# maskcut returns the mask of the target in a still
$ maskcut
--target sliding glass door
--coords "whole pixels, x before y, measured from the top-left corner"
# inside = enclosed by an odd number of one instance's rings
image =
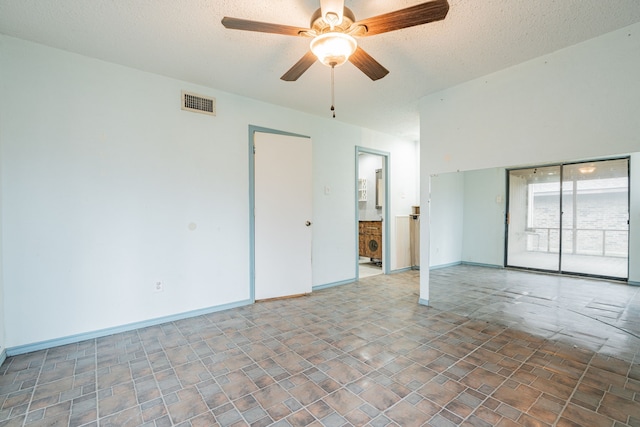
[[[563,170],[563,195],[562,199],[563,225],[562,270],[568,272],[618,278],[628,278],[629,194],[628,159],[618,159],[605,161],[564,165]]]
[[[560,201],[560,182],[561,166],[556,166],[542,167],[509,171],[509,182],[508,245],[508,252],[507,264],[511,266],[552,271],[559,271],[560,267],[559,252],[560,244],[559,231],[561,226]]]
[[[558,272],[624,279],[628,276],[629,191],[628,158],[620,159],[513,170],[508,171],[507,266]]]

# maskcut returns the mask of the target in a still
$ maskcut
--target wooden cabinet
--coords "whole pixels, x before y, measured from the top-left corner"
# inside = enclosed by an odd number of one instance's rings
[[[382,221],[359,221],[359,256],[382,260]]]

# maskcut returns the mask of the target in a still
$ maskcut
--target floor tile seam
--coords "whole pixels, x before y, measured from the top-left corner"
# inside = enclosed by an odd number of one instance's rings
[[[359,378],[346,384],[342,384],[340,381],[329,374],[328,371],[324,371],[320,369],[318,369],[318,371],[341,386],[341,388],[346,388],[346,385],[354,382],[366,376],[361,374]],[[305,376],[309,381],[313,382],[316,386],[320,387],[318,384],[306,375]],[[327,394],[325,397],[329,395],[334,393],[336,391]],[[291,376],[287,378],[289,378],[293,375],[289,375]],[[289,373],[288,370],[287,373]],[[278,383],[280,382],[279,380]]]
[[[11,383],[5,385],[0,387],[0,408],[2,407],[2,403],[5,403],[3,399],[7,400],[8,396],[20,391],[24,389],[22,386],[26,380],[19,381],[20,387],[16,390],[9,391],[10,387],[18,385],[17,381],[19,376],[19,371],[8,374],[0,374],[0,378],[5,377],[3,378],[8,378],[9,375],[13,375],[14,377]],[[33,387],[34,387],[38,384],[34,384]],[[3,387],[6,389],[3,391]]]
[[[206,371],[210,374],[212,379],[215,379],[215,377],[211,371],[208,368],[203,359],[193,347],[191,342],[187,341],[189,348],[193,353],[196,357],[196,359],[188,361],[180,365],[174,366],[169,359],[170,365],[174,368],[174,372],[176,372],[176,377],[184,390],[185,386],[176,371],[175,368],[179,366],[183,366],[196,361],[196,360],[200,362]],[[206,346],[215,354],[211,348]],[[201,339],[202,343],[205,340]],[[199,383],[204,381],[202,379]],[[196,384],[191,384],[194,385]]]
[[[33,386],[33,389],[30,401],[25,413],[24,412],[25,418],[24,422],[26,423],[28,419],[28,416],[32,411],[30,411],[31,406],[33,403],[33,398],[35,395],[35,391],[38,385],[41,385],[37,383]],[[57,402],[42,408],[36,409],[38,410],[33,411],[34,412],[41,410],[45,411],[47,408],[52,407],[64,402],[57,401]],[[74,399],[68,399],[69,402],[70,400],[69,417],[71,414],[71,410],[72,400]],[[62,392],[58,392],[57,394],[58,398],[59,399]],[[44,385],[51,383],[52,381],[45,383],[41,383]],[[40,366],[44,366],[44,364]]]
[[[592,352],[591,356],[588,363],[585,366],[580,377],[575,384],[571,393],[568,398],[566,398],[562,407],[558,413],[555,420],[552,424],[552,426],[556,426],[560,419],[561,419],[562,415],[571,402],[573,397],[577,391],[579,386],[582,382],[593,360],[597,353],[596,352]],[[536,400],[536,402],[544,395],[544,391]],[[553,343],[552,339],[548,341]],[[533,357],[534,355],[530,356]]]
[[[521,361],[510,356],[505,354],[499,353],[498,351],[484,347],[484,345],[489,341],[487,341],[479,346],[470,353],[461,358],[457,356],[452,355],[445,353],[459,360],[459,361],[463,361],[476,352],[480,349],[490,352],[499,356],[503,358],[507,358],[516,362],[520,363],[518,369],[522,367],[530,358],[534,356],[536,352],[543,344],[538,345],[535,350],[531,355],[527,356],[525,360]],[[491,337],[491,339],[495,338],[499,336],[510,328],[506,328],[497,335]],[[482,367],[484,366],[479,366],[472,362],[466,362],[478,367]],[[500,349],[501,349],[505,346],[503,345]]]
[[[626,400],[630,400],[609,391],[611,385],[609,385],[609,389],[604,391],[602,398],[599,401],[597,406],[593,412],[599,415],[604,416],[614,421],[614,424],[619,422],[618,421],[605,414],[601,414],[601,413],[597,411],[603,406],[603,401],[607,393],[621,398]],[[628,421],[631,416],[632,415],[627,415],[627,419],[624,423],[625,426],[628,425],[627,421]],[[631,399],[634,403],[636,401],[632,399]]]
[[[430,426],[429,422],[436,416],[440,414],[444,409],[462,419],[462,422],[458,425],[462,425],[475,412],[475,408],[467,417],[463,417],[458,415],[446,408],[446,405],[441,405],[433,400],[418,393],[423,399],[435,405],[439,408],[438,412],[433,415],[427,419],[426,423],[421,425],[426,425]],[[428,416],[428,415],[410,403],[408,403],[420,412]],[[456,395],[456,399],[452,399],[452,401],[457,399],[464,391],[463,391]],[[479,406],[486,401],[489,397],[487,396],[482,402]],[[396,406],[399,402],[398,402],[392,406]],[[465,390],[469,389],[468,386]]]
[[[204,326],[208,327],[214,325],[212,321],[207,318],[205,314],[201,314],[196,316],[176,321],[176,320],[171,322],[183,338],[188,341],[188,336],[198,333],[192,330],[192,334],[186,335],[189,331],[182,328],[178,323],[192,323],[196,325],[198,330],[202,328],[198,320],[202,319],[206,321],[207,325]]]
[[[165,396],[163,393],[156,376],[156,373],[153,369],[146,347],[143,344],[142,348],[145,355],[145,358],[149,364],[150,369],[152,378],[158,391],[166,412],[166,415],[170,417],[169,410],[165,400]],[[99,401],[96,389],[96,418],[98,422],[100,420],[99,415]],[[141,417],[142,415],[142,411],[141,404],[138,400],[137,392],[135,398],[136,404],[140,407]],[[136,390],[136,385],[135,380],[132,379],[134,389],[134,393]],[[139,329],[135,331],[140,339]],[[97,385],[97,378],[96,380],[96,387]]]
[[[463,358],[444,352],[445,353],[459,360],[463,360],[471,354],[481,348],[492,352],[498,354],[503,357],[508,357],[511,359],[518,361],[510,356],[499,353],[496,351],[485,349],[484,345],[496,338],[497,338],[504,334],[510,330],[514,330],[520,332],[516,329],[509,327],[504,327],[498,334],[490,336],[488,340],[484,341],[482,345],[477,346],[472,352],[467,354]],[[447,333],[449,333],[461,328],[465,325],[461,324]],[[441,334],[438,338],[440,337],[446,334]],[[539,344],[536,348],[540,348]],[[468,319],[471,320],[476,320],[474,319]],[[443,351],[438,349],[436,350]],[[508,341],[512,341],[511,339]],[[504,346],[500,347],[503,348]]]
[[[400,397],[400,399],[393,405],[383,411],[379,411],[383,414],[390,410],[394,407],[398,405],[402,402],[406,402],[420,412],[426,415],[429,415],[414,406],[417,406],[405,400],[411,395],[415,393],[419,395],[422,399],[432,403],[440,408],[438,412],[429,418],[426,422],[427,423],[436,415],[440,413],[442,410],[446,410],[457,416],[462,419],[463,422],[467,420],[475,411],[479,407],[487,400],[490,396],[485,395],[485,397],[473,410],[467,417],[463,417],[450,410],[446,408],[446,405],[441,405],[433,400],[419,393],[418,390],[411,390],[411,392],[404,397]],[[450,401],[454,401],[458,399],[465,391],[470,390],[477,391],[470,387],[465,385],[465,389],[458,393],[455,398]],[[453,381],[460,384],[460,380],[455,380],[451,378],[447,377],[448,380]],[[435,372],[439,375],[442,375],[442,373]],[[421,424],[424,425],[430,425],[428,424]]]
[[[332,347],[327,351],[332,351],[336,353],[334,356],[319,363],[311,362],[308,357],[305,357],[299,354],[297,355],[304,360],[309,363],[314,367],[319,364],[323,364],[340,358],[345,356],[352,357],[349,353],[331,345],[330,343],[327,344]],[[301,372],[304,372],[311,368],[306,368]]]
[[[233,400],[229,400],[229,402],[237,411],[240,415],[242,419],[250,425],[251,425],[251,422],[245,417],[244,412],[246,412],[254,408],[251,408],[248,410],[243,412],[236,404],[235,402],[238,400],[243,398],[247,396],[252,396],[252,397],[256,402],[259,407],[270,417],[269,413],[255,397],[253,397],[253,393],[248,393],[250,394],[237,398],[239,399]],[[217,418],[213,412],[214,408],[209,410],[210,411],[214,417],[214,418],[217,422]],[[225,395],[228,399],[228,397],[225,392]]]
[[[241,349],[244,355],[252,361],[246,365],[244,365],[233,370],[229,370],[229,368],[224,368],[228,370],[228,372],[224,374],[225,376],[234,372],[241,371],[243,375],[247,376],[251,381],[255,383],[251,377],[243,370],[251,365],[255,365],[263,371],[268,375],[269,375],[267,371],[255,360],[248,354]],[[216,376],[209,370],[205,364],[205,367],[215,380]],[[274,361],[277,365],[281,367],[278,363]],[[265,360],[267,359],[262,359]]]
[[[99,413],[98,410],[98,404],[99,400],[98,393],[98,346],[97,339],[93,339],[94,361],[94,376],[95,392],[94,390],[95,396],[95,402],[96,424],[97,422]],[[71,410],[73,410],[73,404],[72,402]]]
[[[504,377],[504,380],[496,386],[494,388],[491,394],[487,395],[483,401],[478,405],[478,407],[482,406],[489,398],[491,398],[505,405],[512,406],[505,402],[501,400],[494,397],[493,396],[499,388],[503,386],[507,382],[511,380],[515,381],[519,384],[524,384],[512,378],[517,371],[528,362],[531,357],[536,353],[534,353],[526,358],[524,361],[520,362],[520,364],[517,368],[511,369],[511,373],[508,377]],[[463,422],[468,421],[470,417],[474,414],[477,408],[477,407],[468,416],[463,418]],[[469,373],[456,382],[461,381],[469,375],[471,374]],[[478,391],[470,387],[466,386],[465,391],[468,389]],[[517,408],[513,408],[522,413],[527,413],[519,410]],[[500,413],[501,419],[506,417]],[[456,398],[461,395],[464,391],[459,393]],[[503,376],[503,375],[495,373],[498,375]],[[503,355],[503,357],[509,357],[504,355]],[[509,358],[513,360],[518,360]],[[501,333],[505,331],[501,331]],[[491,411],[495,412],[494,410]]]
[[[345,391],[352,394],[363,402],[355,408],[348,412],[349,413],[355,409],[357,409],[364,404],[368,404],[372,406],[369,402],[362,398],[357,394],[352,392],[347,386],[356,382],[356,380],[344,385],[339,383],[341,387],[329,393],[313,402],[308,405],[303,406],[305,407],[310,406],[314,403],[319,401],[323,401],[330,409],[331,407],[332,412],[338,415],[346,420],[345,415],[343,415],[335,408],[328,403],[323,400],[337,393],[341,390]],[[312,414],[319,422],[321,419],[316,417]],[[384,411],[379,411],[381,415]],[[323,417],[323,419],[327,417]]]
[[[285,419],[294,414],[303,410],[306,410],[314,419],[315,420],[320,421],[320,418],[316,417],[312,412],[308,410],[309,407],[317,402],[321,401],[322,400],[326,397],[335,392],[329,393],[307,404],[303,404],[294,396],[290,393],[288,389],[284,389],[284,390],[289,396],[289,397],[293,399],[301,405],[301,406],[302,407],[297,410],[292,412],[286,416],[281,418],[282,419],[280,420]],[[260,407],[267,415],[267,416],[272,417],[269,413],[267,408],[266,408],[261,404],[259,400],[254,397],[253,396],[253,394],[258,392],[257,390],[256,392],[250,393],[250,394],[254,399]],[[238,410],[247,423],[251,424],[244,416],[242,412],[241,412],[238,407]],[[333,411],[337,413],[337,412],[334,408],[327,404]],[[287,406],[285,405],[283,400],[282,402],[278,402]],[[279,420],[275,420],[273,421],[278,422]],[[234,402],[231,402],[236,406]],[[336,390],[337,391],[340,389]]]
[[[288,396],[297,402],[302,406],[296,411],[292,411],[292,413],[287,415],[283,417],[279,420],[273,420],[270,413],[254,395],[255,394],[265,389],[260,389],[256,391],[252,392],[233,401],[229,399],[229,401],[238,411],[241,416],[247,423],[251,424],[245,417],[242,412],[237,406],[234,401],[236,401],[250,395],[256,402],[259,407],[275,422],[285,419],[289,416],[301,410],[306,408],[316,402],[321,400],[330,394],[325,395],[321,398],[317,399],[310,404],[304,405],[294,396],[290,393],[288,389],[284,389],[281,385],[282,390],[286,392]],[[315,415],[308,411],[314,418],[315,420],[319,420]],[[285,400],[277,403],[285,405],[284,402],[289,399],[285,399]],[[273,384],[279,385],[279,381]],[[270,386],[264,387],[266,388]]]
[[[505,379],[495,387],[493,392],[489,396],[471,387],[460,382],[470,374],[469,373],[456,382],[461,384],[465,386],[464,390],[457,394],[455,399],[452,399],[452,401],[457,399],[461,394],[468,390],[472,390],[479,393],[485,395],[485,397],[473,410],[468,416],[464,417],[459,417],[464,421],[468,421],[470,417],[474,414],[479,407],[480,407],[491,398],[498,401],[502,404],[507,404],[493,397],[492,396],[498,389],[510,379],[510,377],[502,377]],[[444,409],[446,409],[446,405],[442,406],[428,398],[421,395],[425,399],[426,399]],[[498,414],[503,418],[505,417],[501,414]],[[447,378],[451,381],[453,379]],[[503,375],[497,374],[501,376]]]
[[[328,349],[339,353],[338,355],[330,359],[328,359],[320,363],[325,363],[328,361],[333,360],[341,356],[345,355],[349,355],[349,353],[343,350],[336,346],[332,343],[327,341],[324,339],[313,333],[309,332],[312,335],[320,341],[327,344],[330,348]],[[299,354],[294,350],[290,350],[292,351],[305,360],[310,363],[311,363],[307,358]],[[316,362],[311,364],[316,365]],[[283,354],[285,353],[281,353],[279,354]]]
[[[215,414],[213,410],[217,408],[212,408],[208,405],[205,397],[202,393],[200,389],[195,385],[194,386],[196,391],[202,400],[202,402],[206,405],[207,409],[207,413],[211,413],[215,421],[218,422],[218,418]],[[228,397],[222,388],[220,384],[216,381],[214,376],[214,378],[212,378],[215,383],[220,389],[221,392],[224,393],[228,400],[238,412],[242,417],[242,412],[236,406]],[[164,395],[163,397],[163,404],[165,404],[166,414],[170,419],[171,417],[168,407],[164,401]],[[184,420],[183,422],[189,421],[196,418],[203,413],[195,415],[188,420]],[[174,425],[173,420],[171,420],[173,426]]]
[[[233,343],[236,347],[240,347],[241,345],[237,343],[234,339],[233,334],[238,334],[243,338],[249,343],[252,341],[243,335],[241,331],[245,330],[250,328],[244,328],[240,329],[236,328],[232,329],[232,330],[228,328],[225,330],[218,328],[222,333],[222,335],[228,342]],[[253,325],[256,326],[258,325]],[[244,345],[246,344],[241,344]]]
[[[26,410],[24,414],[24,419],[22,425],[24,427],[26,424],[28,418],[29,410],[32,406],[36,388],[39,384],[39,380],[41,375],[42,375],[42,370],[45,364],[48,353],[49,355],[50,349],[46,349],[46,353],[43,357],[43,361],[40,365],[38,375],[35,383],[32,389],[30,398],[29,403]]]
[[[432,338],[428,341],[426,342],[422,342],[415,340],[414,339],[404,335],[402,336],[418,344],[418,347],[416,347],[410,351],[408,352],[410,353],[414,350],[428,344],[433,341],[436,340],[446,334],[444,333],[439,332],[435,331],[431,332],[436,332],[438,335]],[[405,327],[399,330],[398,332],[409,328],[413,326],[418,326],[418,325],[414,323],[414,324]]]
[[[96,415],[95,422],[97,426],[102,425],[102,421],[107,419],[113,417],[137,407],[139,411],[141,419],[144,420],[142,413],[142,409],[140,404],[136,402],[136,404],[128,407],[119,411],[101,417],[96,409]],[[87,426],[92,425],[92,422],[87,422],[81,426]],[[151,420],[143,423],[146,423],[154,421],[156,420]],[[168,416],[168,411],[167,414]],[[29,426],[24,426],[27,427]]]

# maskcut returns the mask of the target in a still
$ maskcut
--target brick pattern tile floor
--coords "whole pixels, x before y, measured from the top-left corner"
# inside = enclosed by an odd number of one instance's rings
[[[355,283],[314,292],[309,296],[257,304],[8,358],[0,368],[0,427],[71,426],[363,426],[640,426],[640,288],[603,281],[467,266],[456,266],[431,272],[429,307],[418,305],[419,273],[415,271],[365,278]]]

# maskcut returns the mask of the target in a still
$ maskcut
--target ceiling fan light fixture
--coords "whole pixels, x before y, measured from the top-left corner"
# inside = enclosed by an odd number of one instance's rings
[[[355,51],[357,48],[357,43],[354,38],[347,34],[336,32],[329,32],[318,36],[313,39],[310,44],[310,49],[323,64],[332,67],[338,66],[344,64]]]

